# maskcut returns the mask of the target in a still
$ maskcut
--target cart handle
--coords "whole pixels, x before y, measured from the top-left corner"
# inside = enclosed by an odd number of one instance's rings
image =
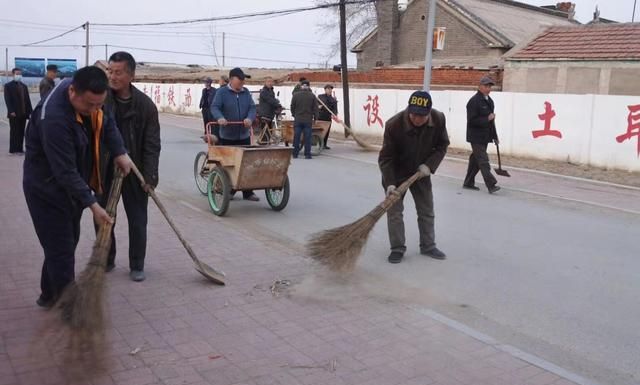
[[[206,128],[207,140],[209,146],[215,145],[212,142],[211,135],[212,137],[211,130],[211,126],[219,125],[220,124],[216,121],[211,121],[206,124]],[[244,124],[244,121],[229,121],[228,120],[227,125],[235,125]],[[250,127],[251,138],[253,138],[253,131]]]

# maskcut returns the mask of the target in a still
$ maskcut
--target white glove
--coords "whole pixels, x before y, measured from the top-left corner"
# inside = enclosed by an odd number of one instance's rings
[[[396,186],[394,185],[389,185],[386,189],[386,195],[387,197],[391,195],[392,194],[398,194],[398,192],[396,190]]]
[[[427,177],[431,175],[431,171],[427,165],[425,164],[421,164],[418,169],[424,176],[425,177]]]

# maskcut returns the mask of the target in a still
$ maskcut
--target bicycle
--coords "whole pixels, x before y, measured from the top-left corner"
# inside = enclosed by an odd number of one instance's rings
[[[260,122],[261,126],[260,133],[256,139],[256,143],[260,145],[278,145],[283,142],[283,129],[280,123],[282,120],[282,111],[276,113],[275,117],[271,119],[264,117],[260,117]]]

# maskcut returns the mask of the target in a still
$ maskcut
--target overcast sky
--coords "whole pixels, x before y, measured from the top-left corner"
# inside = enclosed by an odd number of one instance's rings
[[[226,33],[225,46],[225,66],[264,67],[318,67],[327,61],[331,64],[339,63],[339,56],[326,58],[331,44],[337,40],[338,32],[321,33],[317,26],[319,22],[334,15],[327,11],[311,11],[292,15],[268,18],[264,17],[239,20],[173,26],[117,27],[91,26],[90,45],[98,45],[91,48],[90,62],[105,58],[105,43],[110,52],[131,47],[186,52],[181,54],[153,52],[127,48],[137,60],[169,63],[222,65],[222,32]],[[290,9],[313,5],[314,0],[181,0],[177,1],[135,0],[90,1],[82,0],[32,1],[18,2],[9,0],[0,0],[0,9],[5,10],[0,17],[0,64],[5,67],[5,46],[9,48],[9,68],[13,67],[13,57],[76,58],[79,65],[84,65],[85,57],[84,48],[78,46],[85,44],[85,31],[81,29],[62,37],[43,44],[74,45],[79,47],[13,47],[9,46],[30,43],[52,37],[84,23],[139,23],[225,16],[272,10]],[[596,5],[600,7],[602,17],[624,22],[631,21],[634,0],[575,0],[578,21],[585,22],[590,21]],[[555,1],[539,0],[521,0],[534,5],[555,5]],[[350,55],[350,65],[355,65],[355,56]],[[217,58],[212,55],[214,39]],[[636,9],[636,20],[640,18],[640,9]],[[185,54],[194,53],[201,56]]]

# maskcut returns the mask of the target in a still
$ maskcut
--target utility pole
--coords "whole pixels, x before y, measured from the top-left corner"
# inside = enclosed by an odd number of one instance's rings
[[[631,22],[633,23],[635,19],[636,3],[637,0],[634,0],[633,10],[632,14],[632,18]]]
[[[105,61],[108,61],[108,44],[105,44]]]
[[[85,24],[86,36],[86,42],[85,61],[85,65],[87,66],[91,65],[89,63],[89,48],[90,50],[89,41],[89,36],[90,38],[89,31],[89,24],[88,20]]]
[[[436,0],[430,0],[428,10],[428,19],[426,35],[426,48],[425,59],[424,74],[423,91],[430,91],[431,77],[432,58],[433,50],[433,32],[435,25],[436,4]]]
[[[222,32],[222,67],[225,67],[225,32]]]
[[[351,128],[350,117],[350,108],[349,93],[348,76],[347,53],[346,26],[346,9],[345,0],[340,0],[339,10],[340,12],[340,40],[341,62],[342,87],[343,89],[343,105],[344,123]],[[345,128],[345,137],[348,137],[348,133]]]

